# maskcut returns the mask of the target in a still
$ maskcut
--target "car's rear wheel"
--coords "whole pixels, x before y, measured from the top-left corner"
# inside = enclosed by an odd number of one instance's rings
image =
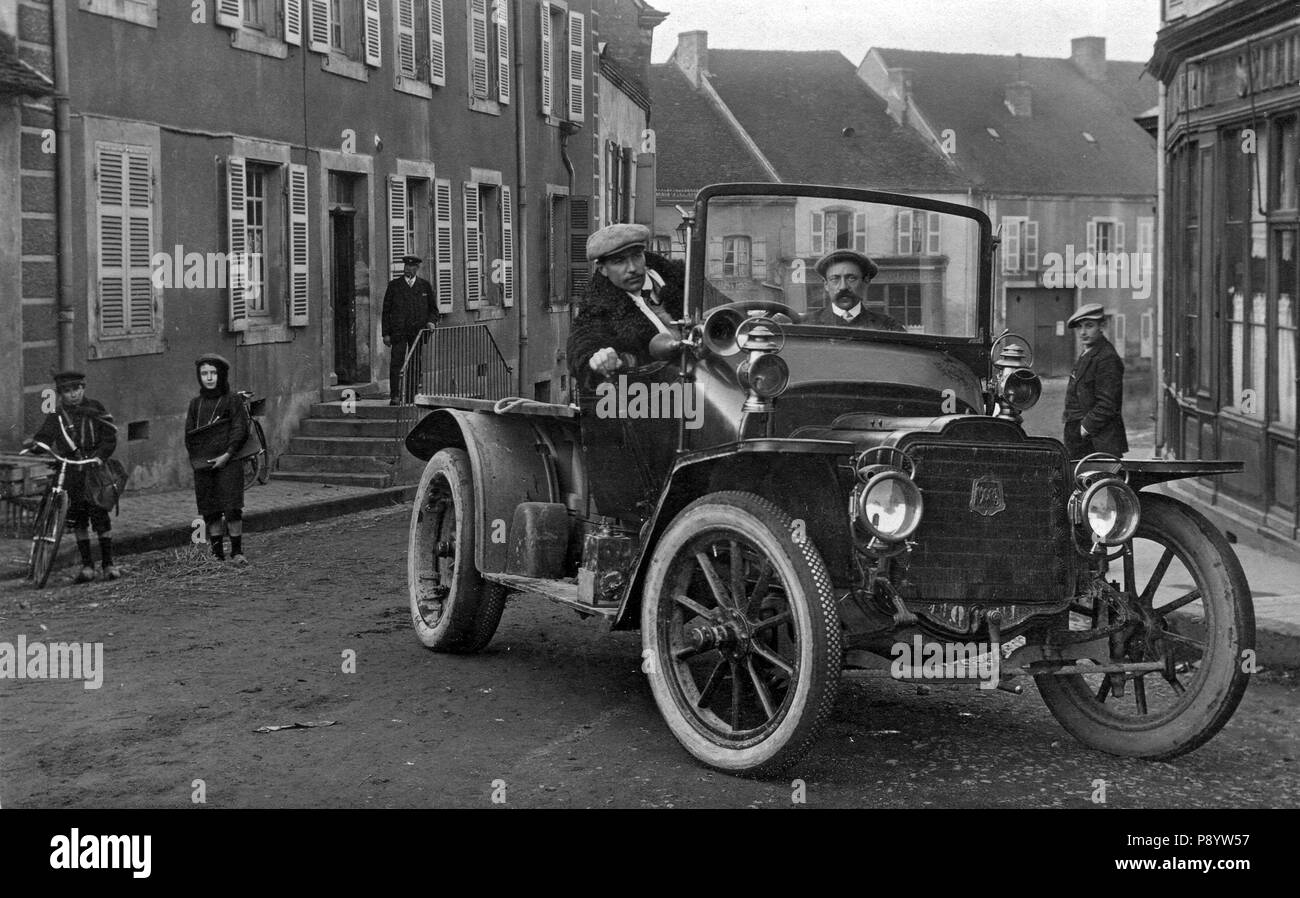
[[[1106,654],[1099,650],[1091,662],[1160,662],[1158,669],[1120,674],[1092,674],[1036,677],[1037,686],[1047,706],[1066,730],[1088,745],[1113,754],[1159,760],[1172,758],[1197,748],[1220,730],[1232,715],[1246,688],[1253,662],[1254,620],[1249,588],[1239,563],[1228,542],[1204,516],[1182,503],[1160,494],[1141,494],[1141,522],[1122,559],[1120,589],[1137,599],[1139,625],[1126,637],[1117,635]],[[1070,613],[1070,628],[1075,631],[1122,624],[1122,612],[1101,598],[1089,598],[1078,601]]]
[[[812,542],[796,538],[790,517],[771,502],[752,494],[726,491],[699,499],[677,515],[658,543],[646,576],[642,606],[644,664],[657,705],[673,734],[690,753],[707,765],[721,771],[759,776],[778,774],[795,763],[809,750],[832,712],[841,672],[840,626],[827,569]]]
[[[461,449],[443,449],[426,464],[417,492],[409,530],[408,557],[408,585],[411,613],[417,636],[425,646],[437,651],[461,653],[477,652],[488,644],[496,630],[506,603],[507,590],[501,585],[485,581],[476,568],[474,554],[475,502],[468,455]]]

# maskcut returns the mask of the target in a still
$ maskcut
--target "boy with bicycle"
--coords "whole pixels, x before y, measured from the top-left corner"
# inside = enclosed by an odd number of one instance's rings
[[[53,379],[60,400],[55,411],[47,414],[45,420],[33,439],[26,442],[29,447],[36,440],[52,447],[60,453],[79,460],[106,459],[112,456],[118,443],[112,417],[101,403],[85,396],[85,374],[69,370],[57,373]],[[111,525],[108,511],[91,502],[86,494],[86,474],[84,468],[69,468],[65,480],[69,501],[68,524],[74,531],[82,565],[73,582],[92,582],[95,577],[88,526],[93,527],[100,545],[102,574],[107,580],[119,579],[122,571],[113,563]]]

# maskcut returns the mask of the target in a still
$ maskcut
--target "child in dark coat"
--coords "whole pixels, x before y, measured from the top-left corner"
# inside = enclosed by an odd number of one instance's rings
[[[232,392],[228,384],[230,363],[217,354],[205,354],[194,362],[201,391],[190,402],[185,423],[186,445],[193,468],[196,504],[205,524],[208,539],[216,559],[225,560],[224,537],[228,533],[230,537],[231,561],[240,565],[248,564],[242,549],[242,515],[244,480],[242,466],[232,460],[248,437],[250,426],[248,411],[240,397]]]

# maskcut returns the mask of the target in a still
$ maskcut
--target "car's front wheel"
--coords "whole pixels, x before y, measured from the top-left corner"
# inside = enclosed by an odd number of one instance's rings
[[[506,588],[484,580],[476,569],[474,553],[475,503],[469,456],[461,449],[443,449],[427,463],[418,487],[409,530],[408,559],[408,585],[411,614],[418,638],[426,646],[439,652],[474,653],[487,645],[497,629],[506,601]]]
[[[833,711],[841,669],[840,625],[827,569],[816,548],[784,511],[765,499],[747,492],[724,492],[698,499],[678,514],[659,541],[647,573],[642,602],[643,665],[661,713],[676,738],[695,758],[720,771],[761,776],[778,774],[799,760],[810,748]]]

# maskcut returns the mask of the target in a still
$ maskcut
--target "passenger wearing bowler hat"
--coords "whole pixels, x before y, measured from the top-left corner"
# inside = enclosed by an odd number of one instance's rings
[[[826,296],[825,306],[819,311],[803,319],[802,323],[827,326],[842,326],[893,331],[906,331],[903,326],[887,314],[867,309],[864,304],[868,284],[878,273],[878,266],[866,255],[850,249],[837,249],[826,255],[816,263],[815,269],[823,279]]]
[[[85,392],[86,376],[81,371],[65,370],[54,375],[54,383],[59,399],[55,410],[48,413],[38,432],[25,445],[38,441],[53,448],[61,455],[78,460],[106,459],[112,456],[117,446],[116,429],[112,417],[101,403],[87,397]],[[64,485],[69,497],[67,524],[74,532],[82,565],[74,582],[86,582],[96,579],[88,527],[93,527],[100,546],[102,575],[107,579],[117,579],[122,574],[113,561],[111,523],[108,511],[91,502],[85,493],[86,467],[67,468]]]
[[[594,232],[587,241],[586,254],[593,271],[570,335],[567,352],[572,374],[580,385],[587,386],[622,369],[641,366],[653,361],[648,354],[649,343],[657,333],[676,333],[673,322],[683,316],[685,264],[645,250],[651,234],[648,228],[635,224],[614,224]]]
[[[413,402],[414,386],[409,384],[406,397],[399,397],[401,373],[408,350],[422,329],[434,327],[440,317],[432,284],[417,275],[423,259],[414,255],[405,255],[403,259],[403,275],[390,280],[385,292],[382,310],[382,335],[384,344],[391,348],[389,372],[390,386],[390,405]]]
[[[1124,364],[1115,348],[1104,334],[1105,310],[1101,303],[1090,303],[1079,308],[1068,320],[1068,327],[1078,331],[1085,350],[1076,363],[1067,386],[1064,413],[1064,442],[1071,459],[1078,459],[1094,452],[1106,452],[1120,457],[1129,449],[1122,414]]]

